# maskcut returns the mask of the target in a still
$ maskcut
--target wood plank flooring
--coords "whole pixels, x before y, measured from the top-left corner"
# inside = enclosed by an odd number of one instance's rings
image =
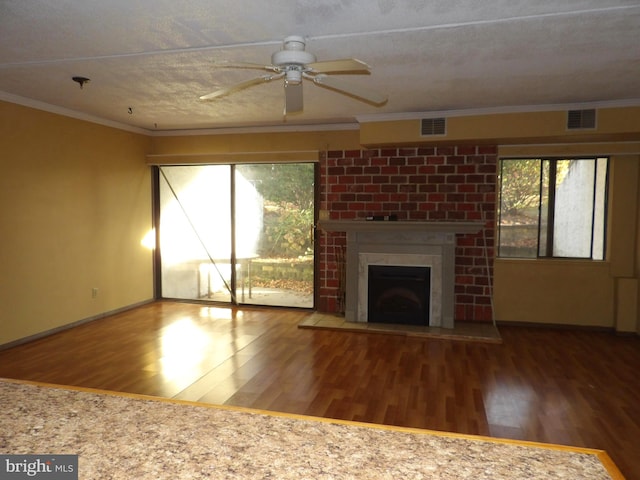
[[[310,313],[299,310],[246,308],[224,308],[176,302],[157,302],[0,352],[0,377],[31,380],[342,419],[605,449],[628,479],[640,478],[640,338],[620,337],[609,333],[501,326],[502,344],[479,343],[393,335],[297,328]]]

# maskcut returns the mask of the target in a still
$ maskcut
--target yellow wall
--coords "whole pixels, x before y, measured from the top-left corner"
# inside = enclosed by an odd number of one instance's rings
[[[597,108],[596,129],[567,130],[567,110],[549,111],[487,114],[451,116],[446,119],[446,135],[432,137],[420,135],[421,118],[398,120],[376,121],[365,123],[361,126],[361,144],[372,146],[392,143],[399,144],[411,144],[434,141],[450,144],[471,142],[475,144],[485,143],[506,145],[517,144],[546,144],[559,142],[563,143],[637,140],[640,129],[640,107]],[[422,118],[429,118],[428,113]]]
[[[521,147],[500,147],[499,156],[572,155],[603,155],[610,154],[608,208],[607,257],[604,262],[575,260],[530,260],[496,259],[494,271],[494,293],[495,317],[498,321],[588,326],[612,328],[620,332],[640,332],[640,324],[637,317],[638,307],[638,199],[640,184],[640,143],[585,144],[565,145],[529,145]]]
[[[363,123],[359,129],[295,130],[286,132],[230,133],[218,135],[145,136],[0,102],[0,204],[2,232],[0,239],[0,345],[153,299],[152,255],[139,242],[151,227],[151,189],[148,163],[198,162],[216,159],[241,161],[247,151],[267,160],[280,157],[276,152],[290,152],[289,158],[294,161],[299,152],[360,149],[361,145],[398,146],[405,144],[472,143],[495,142],[499,147],[499,156],[572,155],[612,155],[609,215],[608,258],[603,262],[536,260],[497,260],[495,266],[494,301],[496,319],[502,321],[566,324],[615,328],[620,331],[639,331],[640,208],[640,109],[607,109],[599,114],[599,128],[588,135],[566,134],[560,112],[460,117],[450,124],[450,138],[429,141],[416,137],[416,121]],[[97,298],[92,298],[92,287],[100,289]]]
[[[420,119],[362,122],[359,131],[243,134],[161,137],[154,138],[153,155],[147,158],[148,163],[179,163],[242,160],[241,152],[270,152],[346,149],[369,147],[387,147],[422,144],[494,143],[499,145],[499,157],[525,156],[529,157],[542,156],[606,155],[611,157],[610,170],[611,175],[608,231],[608,258],[603,262],[536,260],[495,260],[494,295],[495,317],[497,321],[571,325],[612,328],[624,332],[640,330],[640,323],[637,319],[640,297],[638,290],[639,215],[638,211],[640,148],[640,107],[598,109],[597,128],[585,131],[566,131],[566,111],[533,112],[461,116],[447,118],[447,135],[435,138],[420,137]]]
[[[550,260],[510,260],[496,260],[494,267],[494,294],[495,316],[498,321],[508,321],[562,325],[575,325],[599,327],[614,327],[614,283],[609,274],[609,265],[605,262]]]
[[[140,245],[140,240],[151,227],[151,192],[150,172],[143,160],[151,145],[148,137],[7,103],[0,102],[0,210],[1,214],[0,257],[0,345],[152,299],[153,291],[151,252]],[[93,287],[99,288],[97,298],[92,298]]]
[[[492,113],[446,117],[446,134],[438,136],[420,136],[420,118],[373,120],[361,125],[361,141],[363,145],[373,146],[423,144],[493,143],[499,145],[499,157],[515,157],[601,155],[610,156],[610,186],[608,208],[608,252],[606,262],[594,262],[553,260],[496,260],[494,275],[494,314],[497,321],[589,326],[613,328],[620,332],[640,332],[640,296],[638,274],[640,267],[640,166],[640,107],[597,108],[596,128],[567,131],[567,110],[508,113]],[[430,118],[427,112],[422,118]]]
[[[149,165],[184,164],[194,164],[284,162],[318,162],[321,152],[332,150],[356,150],[361,148],[359,141],[359,131],[353,128],[316,131],[296,131],[261,133],[225,133],[212,135],[174,136],[161,136],[153,138],[152,151],[145,160]]]

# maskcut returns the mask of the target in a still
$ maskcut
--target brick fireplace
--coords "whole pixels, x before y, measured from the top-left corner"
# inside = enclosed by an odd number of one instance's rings
[[[453,284],[451,296],[451,315],[455,320],[474,321],[492,321],[491,284],[493,260],[497,150],[495,146],[407,147],[326,152],[320,162],[320,199],[321,221],[342,222],[364,221],[367,216],[397,216],[397,222],[366,222],[367,225],[382,224],[391,229],[406,225],[410,222],[427,225],[476,225],[471,230],[451,231],[447,233],[450,243]],[[317,306],[319,311],[352,315],[351,308],[361,294],[353,284],[353,278],[347,278],[347,232],[329,229],[319,234],[319,285]],[[430,255],[429,250],[421,249],[416,255]]]

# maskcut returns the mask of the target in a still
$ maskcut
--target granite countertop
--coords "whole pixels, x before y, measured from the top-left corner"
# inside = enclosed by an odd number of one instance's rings
[[[116,394],[0,380],[0,454],[79,454],[79,479],[242,479],[265,478],[292,479],[492,479],[545,479],[554,478],[599,480],[622,477],[603,451],[511,442],[409,429],[377,426],[174,401],[122,394]]]

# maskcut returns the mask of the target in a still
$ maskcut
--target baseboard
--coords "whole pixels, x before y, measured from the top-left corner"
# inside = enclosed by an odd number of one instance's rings
[[[89,317],[82,319],[32,335],[25,337],[0,345],[0,351],[1,351],[40,339],[75,327],[84,324],[113,315],[137,308],[146,304],[153,303],[156,299],[150,299],[132,304],[116,309],[108,311]]]
[[[612,327],[583,325],[565,324],[545,323],[514,321],[496,321],[497,326],[502,327],[507,327],[511,326],[516,327],[522,327],[546,329],[565,330],[572,330],[596,332],[617,334],[621,334]],[[628,333],[633,334],[633,331]],[[627,335],[627,332],[623,333]]]

